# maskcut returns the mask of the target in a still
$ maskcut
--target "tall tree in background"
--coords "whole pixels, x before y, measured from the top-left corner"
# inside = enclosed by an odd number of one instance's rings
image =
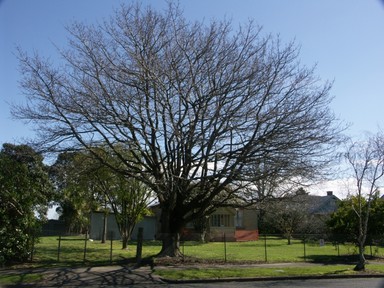
[[[14,117],[31,121],[41,133],[39,144],[49,150],[88,149],[102,145],[115,156],[113,162],[98,157],[105,165],[141,182],[155,192],[160,204],[162,249],[159,255],[180,256],[179,243],[180,234],[186,223],[210,214],[215,208],[238,198],[250,202],[259,200],[256,189],[245,189],[251,182],[275,174],[295,178],[299,183],[317,175],[327,162],[338,139],[339,126],[328,108],[330,84],[320,82],[313,70],[299,65],[299,51],[293,43],[282,45],[279,39],[269,35],[263,36],[260,28],[251,23],[241,26],[236,32],[229,21],[188,22],[177,7],[170,4],[168,10],[160,12],[134,4],[120,8],[111,19],[98,26],[88,26],[77,23],[68,28],[71,36],[68,49],[61,51],[63,63],[55,64],[38,56],[29,56],[21,51],[19,55],[23,76],[21,84],[29,100],[28,106],[13,107]],[[262,173],[249,173],[249,167],[262,165]],[[126,155],[118,148],[128,144],[133,155]],[[116,158],[120,163],[116,167]]]
[[[43,157],[27,145],[21,145],[3,144],[0,154],[0,264],[23,261],[27,260],[31,252],[34,238],[38,236],[38,233],[41,222],[46,219],[46,214],[49,203],[52,199],[53,188],[48,178],[47,168],[43,163]]]
[[[359,261],[354,270],[364,270],[366,261],[364,254],[371,208],[373,200],[378,197],[379,187],[382,183],[384,172],[384,135],[380,132],[375,135],[369,136],[366,141],[356,142],[351,142],[345,154],[345,158],[351,169],[352,174],[355,181],[355,187],[351,192],[352,200],[355,199],[352,203],[352,208],[357,218],[357,243],[359,250]]]

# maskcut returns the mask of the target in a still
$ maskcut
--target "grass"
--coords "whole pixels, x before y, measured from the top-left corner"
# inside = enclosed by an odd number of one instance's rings
[[[136,243],[131,243],[126,250],[121,249],[122,245],[121,241],[115,240],[112,243],[112,253],[111,250],[111,242],[102,243],[99,241],[85,241],[84,236],[74,236],[62,237],[59,245],[59,238],[54,236],[42,237],[39,242],[35,245],[35,253],[33,259],[33,264],[41,266],[67,266],[100,265],[117,264],[115,263],[134,261],[136,256]],[[160,242],[152,241],[146,243],[143,248],[143,258],[152,256],[160,251]]]
[[[335,246],[329,243],[323,246],[316,242],[306,243],[305,248],[301,240],[292,240],[291,245],[287,245],[287,240],[275,237],[268,237],[265,244],[265,238],[258,241],[240,242],[227,242],[224,248],[224,243],[220,242],[214,242],[203,244],[199,244],[191,242],[187,242],[181,248],[185,255],[202,259],[222,260],[248,262],[293,262],[314,261],[333,261],[341,255],[351,255],[356,254],[356,248],[352,245],[345,245]],[[382,248],[380,252],[382,256],[384,252]]]
[[[43,280],[43,275],[41,274],[16,274],[14,275],[0,275],[0,284],[7,285],[25,284],[37,282]]]
[[[332,265],[333,266],[315,267],[295,267],[273,268],[251,267],[253,268],[198,268],[176,269],[159,269],[155,270],[155,274],[167,279],[174,280],[185,280],[208,279],[241,278],[264,277],[268,277],[299,276],[318,276],[330,274],[354,274],[353,267],[346,265],[336,267]]]
[[[270,263],[289,262],[293,262],[344,263],[347,261],[356,261],[356,249],[353,244],[335,246],[329,243],[321,247],[318,242],[309,242],[304,245],[301,240],[292,240],[292,245],[287,245],[287,240],[275,237],[269,237],[265,239],[263,238],[257,241],[241,242],[212,242],[203,244],[198,242],[188,241],[182,243],[180,248],[186,258],[192,258],[197,261],[236,262],[245,263],[250,262],[255,263],[266,262]],[[120,241],[116,240],[112,242],[112,252],[110,240],[103,244],[99,241],[89,241],[85,242],[84,236],[72,236],[70,237],[62,237],[59,250],[59,244],[58,237],[42,237],[35,247],[35,253],[33,259],[33,264],[41,266],[68,266],[91,265],[104,265],[135,261],[136,253],[136,243],[131,241],[127,250],[121,250],[122,245]],[[158,241],[145,241],[142,250],[142,258],[152,257],[160,251],[162,244]],[[380,247],[372,248],[372,257],[384,257],[384,248]],[[367,253],[369,257],[371,253],[371,249],[367,247]],[[86,254],[83,253],[86,247]]]

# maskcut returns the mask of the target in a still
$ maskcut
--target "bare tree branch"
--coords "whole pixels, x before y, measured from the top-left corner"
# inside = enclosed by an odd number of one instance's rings
[[[171,5],[168,11],[161,13],[134,5],[121,8],[110,21],[95,27],[77,23],[68,28],[71,38],[68,51],[62,51],[63,64],[57,67],[38,57],[29,57],[21,53],[20,60],[24,77],[21,84],[29,100],[28,106],[15,108],[12,113],[18,118],[31,121],[40,133],[40,144],[48,150],[63,150],[84,147],[92,151],[91,147],[107,144],[109,153],[113,153],[124,166],[124,173],[143,182],[156,192],[163,211],[162,228],[169,233],[179,233],[186,221],[207,213],[214,207],[236,198],[254,202],[259,196],[257,189],[251,189],[250,183],[262,180],[273,175],[278,179],[302,181],[315,177],[328,162],[339,139],[340,128],[329,108],[331,84],[321,82],[314,74],[314,69],[303,68],[298,61],[299,51],[293,42],[283,46],[279,39],[261,34],[261,28],[250,23],[233,32],[231,23],[227,21],[213,21],[208,24],[187,22],[177,8]],[[124,144],[135,154],[129,160],[115,148]],[[106,162],[111,169],[115,164]]]

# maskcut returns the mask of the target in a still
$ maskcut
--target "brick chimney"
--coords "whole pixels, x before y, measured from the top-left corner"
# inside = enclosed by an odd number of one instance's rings
[[[327,191],[327,196],[332,196],[333,195],[333,191]]]

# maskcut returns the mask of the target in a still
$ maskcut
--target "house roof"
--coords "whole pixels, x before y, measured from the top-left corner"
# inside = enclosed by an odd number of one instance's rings
[[[308,194],[295,196],[294,198],[298,199],[298,201],[303,202],[307,207],[308,211],[310,214],[314,214],[323,215],[332,213],[337,210],[338,204],[339,203],[340,199],[331,193],[330,193],[325,196],[311,195]]]

